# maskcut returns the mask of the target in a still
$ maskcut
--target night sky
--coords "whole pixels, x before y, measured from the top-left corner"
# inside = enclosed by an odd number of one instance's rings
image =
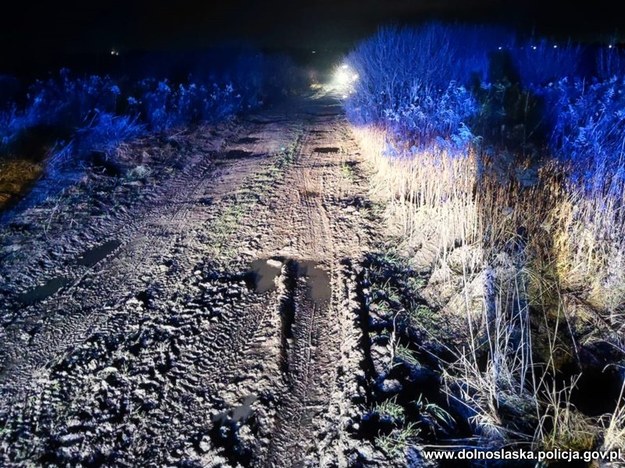
[[[373,32],[381,24],[413,23],[432,18],[474,21],[501,21],[536,32],[576,38],[587,37],[599,32],[609,35],[625,30],[614,0],[600,0],[579,4],[573,2],[528,0],[519,2],[492,0],[312,0],[306,2],[298,0],[134,0],[105,2],[65,0],[38,2],[23,0],[3,9],[0,19],[0,45],[4,63],[42,61],[58,55],[85,53],[105,53],[114,47],[122,51],[147,50],[177,50],[206,47],[222,41],[243,40],[261,47],[315,49],[333,48],[346,49],[359,39]]]

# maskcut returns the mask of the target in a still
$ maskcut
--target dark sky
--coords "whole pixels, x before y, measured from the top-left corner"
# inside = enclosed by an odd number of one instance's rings
[[[89,1],[61,0],[41,2],[18,0],[8,8],[6,2],[0,17],[0,52],[6,61],[18,59],[37,61],[49,56],[65,53],[108,51],[113,46],[124,51],[142,49],[177,49],[205,46],[224,39],[247,39],[262,46],[315,48],[320,49],[329,46],[347,47],[357,39],[371,33],[381,24],[402,22],[409,23],[433,17],[467,20],[500,20],[545,32],[552,32],[567,36],[576,35],[589,31],[601,31],[612,35],[624,18],[619,14],[614,0],[597,0],[582,4],[569,1],[529,0],[517,2],[501,0],[191,0],[163,0]]]

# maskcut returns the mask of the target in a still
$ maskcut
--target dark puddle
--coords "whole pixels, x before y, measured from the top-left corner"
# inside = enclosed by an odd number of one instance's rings
[[[250,151],[242,150],[230,150],[225,153],[225,158],[223,159],[230,160],[235,160],[253,158],[261,156],[260,154],[254,153]]]
[[[318,147],[313,150],[316,152],[326,154],[334,153],[338,153],[340,152],[340,148],[336,147]]]
[[[287,264],[287,275],[292,276],[291,280],[297,281],[300,278],[305,278],[307,286],[308,297],[318,304],[324,304],[330,301],[331,295],[330,279],[327,271],[316,262],[312,261],[299,261],[290,259],[278,258],[256,260],[251,264],[250,269],[247,274],[249,284],[257,293],[261,294],[269,291],[275,289],[275,280],[281,273],[283,264]]]
[[[58,277],[47,281],[45,284],[34,288],[18,297],[18,301],[25,305],[31,304],[43,300],[57,292],[60,289],[66,286],[71,282],[68,278]]]
[[[212,417],[212,422],[220,424],[224,424],[228,422],[235,422],[244,421],[248,419],[252,413],[251,405],[259,398],[255,395],[252,394],[245,397],[242,404],[234,407],[228,411],[224,411]]]
[[[253,261],[247,276],[251,278],[251,282],[256,293],[262,294],[275,288],[275,280],[280,274],[283,262],[279,259],[261,259]]]
[[[238,144],[251,144],[255,143],[259,141],[259,138],[253,137],[241,137],[243,138],[239,138],[236,142]]]
[[[85,251],[82,255],[77,261],[78,264],[88,267],[92,267],[93,266],[102,260],[121,245],[121,242],[117,240],[108,241],[101,245]]]
[[[331,295],[330,279],[328,274],[317,262],[311,261],[304,261],[300,262],[296,262],[297,266],[297,273],[298,277],[307,277],[309,297],[317,304],[324,304],[330,301]]]

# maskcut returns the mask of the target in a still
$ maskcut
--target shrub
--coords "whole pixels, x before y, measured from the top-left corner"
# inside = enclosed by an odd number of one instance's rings
[[[346,62],[359,77],[354,90],[345,103],[347,114],[351,121],[358,124],[382,123],[396,132],[413,140],[418,149],[433,144],[445,146],[444,141],[451,142],[451,146],[465,146],[472,138],[470,119],[477,110],[477,101],[466,89],[473,82],[483,80],[487,75],[489,63],[488,52],[506,40],[501,30],[460,26],[446,26],[434,23],[415,29],[384,28],[372,38],[363,42],[347,57]]]
[[[24,113],[29,126],[43,125],[67,128],[78,126],[95,110],[106,112],[115,113],[118,99],[121,93],[119,86],[108,77],[92,76],[81,78],[73,77],[68,69],[62,69],[57,77],[52,77],[44,81],[36,81],[28,90],[28,101]]]
[[[625,79],[614,77],[609,80],[589,83],[583,80],[564,78],[553,84],[536,90],[545,98],[551,130],[550,143],[551,150],[561,161],[569,163],[573,170],[574,182],[578,183],[589,192],[602,192],[606,190],[617,195],[625,177],[625,95],[621,89],[625,84]]]
[[[118,116],[104,112],[98,112],[87,126],[77,130],[75,140],[74,150],[82,154],[94,151],[102,152],[108,155],[112,153],[120,144],[138,137],[144,133],[144,126],[138,123],[138,118],[124,115]]]
[[[521,84],[525,87],[544,85],[552,81],[567,77],[586,76],[590,70],[584,70],[583,63],[583,50],[581,46],[570,43],[566,44],[559,44],[543,39],[520,42],[507,51],[511,56],[513,62],[518,72]]]

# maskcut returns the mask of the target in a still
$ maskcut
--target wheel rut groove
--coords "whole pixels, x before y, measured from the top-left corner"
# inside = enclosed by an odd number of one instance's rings
[[[0,226],[0,248],[19,244],[23,250],[11,250],[0,274],[15,273],[0,290],[0,300],[5,306],[0,333],[0,465],[17,466],[27,464],[145,466],[245,466],[262,467],[347,465],[357,443],[349,437],[349,425],[356,421],[355,407],[366,398],[360,381],[363,363],[358,266],[375,239],[367,203],[351,204],[345,200],[367,200],[367,182],[356,145],[342,115],[331,112],[336,102],[327,99],[299,101],[219,128],[176,134],[176,145],[160,140],[140,142],[132,151],[154,154],[152,185],[121,182],[100,175],[70,192],[66,199],[24,212],[13,221],[29,227],[25,230]],[[350,160],[350,177],[340,168]]]

